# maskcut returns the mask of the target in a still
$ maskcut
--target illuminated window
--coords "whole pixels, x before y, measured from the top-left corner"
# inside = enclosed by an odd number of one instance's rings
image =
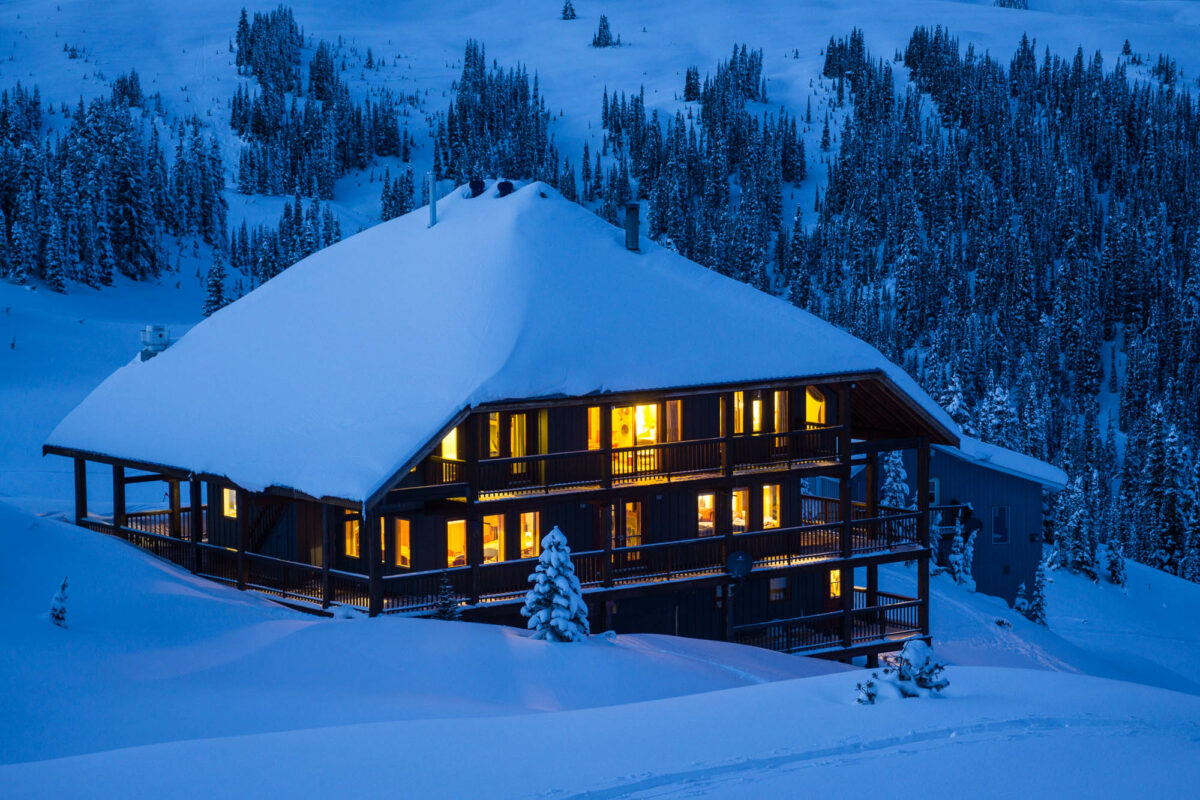
[[[752,433],[758,433],[762,431],[763,414],[762,403],[762,394],[759,390],[752,393],[751,408],[751,413]]]
[[[482,522],[483,546],[483,563],[497,563],[505,560],[505,519],[503,514],[484,516]]]
[[[747,531],[749,499],[749,491],[747,488],[733,489],[732,496],[732,529],[734,533],[741,533]]]
[[[713,535],[715,531],[714,522],[714,509],[715,495],[711,493],[699,494],[697,498],[697,510],[698,536],[709,536]]]
[[[642,545],[642,518],[640,502],[625,502],[625,513],[624,546],[629,547],[634,547]]]
[[[452,428],[441,442],[441,456],[447,459],[458,460],[458,433],[457,428]]]
[[[222,493],[222,499],[223,515],[228,518],[237,518],[237,495],[236,490],[228,488],[223,488]]]
[[[400,518],[381,518],[381,553],[386,564],[387,555],[391,557],[394,566],[406,568],[411,567],[411,524],[409,520]],[[387,533],[389,526],[392,532],[391,547],[388,546]]]
[[[499,413],[494,412],[488,414],[488,451],[489,457],[499,457],[501,454],[501,421]]]
[[[588,427],[587,450],[601,450],[601,408],[594,406],[587,409],[588,423]]]
[[[523,457],[527,455],[526,439],[526,414],[512,414],[509,421],[510,453],[511,457]]]
[[[465,520],[448,520],[446,524],[447,531],[446,535],[447,541],[447,567],[465,566],[467,563],[466,524]]]
[[[829,584],[829,595],[831,599],[838,598],[841,596],[841,573],[840,569],[833,569],[830,571]]]
[[[780,485],[776,484],[763,485],[763,512],[762,529],[780,528],[781,519],[780,504]]]
[[[521,543],[521,558],[534,558],[540,554],[540,512],[534,511],[520,513]]]
[[[658,408],[656,404],[641,405],[612,408],[612,445],[618,448],[654,444],[658,442]]]
[[[774,602],[786,601],[787,597],[788,582],[786,578],[779,577],[769,579],[769,601]]]
[[[824,395],[817,389],[811,386],[806,388],[806,422],[810,425],[822,425],[826,424],[826,403]]]
[[[669,400],[664,403],[665,421],[665,442],[678,442],[682,440],[681,431],[681,400]]]
[[[744,392],[740,391],[736,391],[733,395],[733,433],[736,435],[744,433]]]
[[[774,432],[781,433],[787,432],[790,428],[789,419],[789,402],[788,393],[786,390],[774,391]]]
[[[360,531],[359,520],[355,519],[345,519],[343,524],[344,530],[344,552],[347,557],[356,559],[360,557]]]

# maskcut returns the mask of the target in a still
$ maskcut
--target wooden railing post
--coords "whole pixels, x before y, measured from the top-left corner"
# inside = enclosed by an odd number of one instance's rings
[[[168,486],[169,507],[168,524],[168,534],[171,538],[182,539],[181,503],[180,480],[170,477],[167,482]]]
[[[330,571],[333,558],[333,549],[334,545],[332,527],[330,523],[330,508],[326,505],[321,503],[320,507],[322,551],[321,560],[321,578],[322,608],[328,608],[332,602],[332,588]]]
[[[602,584],[606,587],[613,587],[613,540],[615,533],[614,504],[605,502],[601,505],[600,514],[600,522],[603,534]]]
[[[81,524],[88,514],[87,505],[86,460],[76,457],[74,461],[74,497],[75,507],[74,518],[77,525]]]
[[[721,430],[723,441],[722,445],[723,459],[723,474],[728,478],[733,477],[735,462],[735,455],[733,451],[734,411],[734,392],[726,392],[721,397]]]
[[[927,550],[918,558],[918,581],[919,625],[924,636],[930,636],[929,591],[930,560],[933,544],[930,540],[929,509],[930,457],[930,444],[928,438],[922,438],[918,444],[917,455],[917,482],[918,502],[917,535],[919,544]]]
[[[236,492],[237,524],[236,586],[240,591],[246,588],[248,573],[248,566],[245,555],[249,542],[250,516],[251,511],[248,501],[248,493],[238,488]]]
[[[612,403],[600,404],[600,445],[603,456],[602,473],[602,486],[606,489],[611,489],[613,484],[613,461],[614,457],[612,443]]]
[[[189,527],[189,536],[192,547],[192,573],[202,571],[202,553],[199,545],[203,537],[204,519],[205,511],[202,500],[202,485],[200,479],[194,475],[189,478],[189,504],[190,508]]]
[[[113,500],[113,520],[114,532],[118,532],[127,525],[125,471],[123,466],[114,464],[112,468]]]
[[[369,511],[364,508],[360,521],[360,542],[364,542],[368,568],[368,616],[375,617],[382,613],[383,607],[382,580],[382,544],[380,532],[380,515],[374,511]]]
[[[478,605],[480,601],[480,571],[483,554],[483,543],[482,520],[477,508],[473,504],[469,511],[467,521],[467,556],[470,567],[470,589],[469,596],[471,605]]]

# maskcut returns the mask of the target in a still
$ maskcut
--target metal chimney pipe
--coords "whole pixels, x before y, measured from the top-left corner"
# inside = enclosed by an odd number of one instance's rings
[[[626,204],[625,227],[625,245],[628,250],[636,252],[640,252],[639,242],[640,208],[640,204],[635,202],[631,202]]]

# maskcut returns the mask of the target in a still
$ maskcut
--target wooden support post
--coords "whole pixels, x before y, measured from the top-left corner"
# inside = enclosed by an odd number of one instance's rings
[[[867,456],[864,470],[865,506],[866,517],[873,519],[878,516],[878,453],[871,453]],[[878,538],[879,528],[878,523],[873,523],[870,528],[870,534],[873,539]]]
[[[604,489],[611,489],[613,484],[612,478],[613,466],[612,431],[612,403],[600,404],[600,444],[603,455],[602,474],[602,485]]]
[[[723,446],[722,450],[723,458],[724,475],[728,478],[733,477],[735,462],[735,455],[733,451],[734,443],[734,392],[727,392],[721,396],[722,413],[721,426],[723,441]]]
[[[933,544],[930,540],[929,507],[930,461],[930,445],[927,438],[922,438],[917,450],[918,541],[928,549],[918,560],[918,591],[920,628],[923,635],[930,636],[929,591],[930,563]]]
[[[608,587],[613,586],[613,577],[612,573],[613,563],[613,541],[615,534],[614,503],[603,503],[600,508],[600,523],[603,534],[603,546],[604,554],[602,566],[602,572],[603,586]]]
[[[839,510],[841,521],[841,553],[844,560],[853,556],[853,511],[851,489],[852,463],[852,440],[851,429],[852,413],[851,400],[853,385],[842,384],[837,388],[839,433],[838,450],[841,467],[839,471]],[[854,600],[854,569],[843,564],[840,568],[842,627],[842,644],[846,649],[853,645]]]
[[[725,641],[733,641],[734,637],[735,612],[733,607],[737,583],[733,581],[731,581],[724,585],[724,601],[723,605],[724,617],[724,633]]]
[[[467,554],[470,567],[470,605],[478,605],[480,601],[480,572],[483,555],[483,543],[482,520],[477,508],[473,505],[469,511],[467,521]]]
[[[168,487],[169,509],[169,524],[168,533],[171,538],[182,539],[181,503],[180,480],[172,478],[167,481]]]
[[[332,588],[330,572],[333,556],[333,530],[330,520],[331,509],[326,504],[320,504],[321,534],[322,545],[321,552],[321,574],[322,608],[328,608],[332,602]]]
[[[205,510],[203,506],[202,493],[202,483],[198,477],[192,476],[189,480],[189,504],[190,508],[189,525],[189,537],[192,544],[193,557],[192,562],[192,572],[200,572],[203,568],[200,544],[203,538]]]
[[[383,557],[380,530],[380,515],[374,511],[367,511],[362,514],[360,525],[360,541],[365,542],[365,551],[367,560],[369,589],[368,606],[368,613],[371,618],[380,615],[383,609],[382,562]]]
[[[919,604],[918,608],[919,624],[922,635],[927,636],[931,635],[930,618],[930,600],[929,596],[930,574],[929,555],[927,551],[918,557],[918,598]]]
[[[245,554],[249,544],[250,515],[251,511],[248,501],[248,493],[240,489],[236,489],[237,526],[237,554],[236,558],[237,564],[236,587],[240,590],[244,590],[248,581],[248,565]]]
[[[74,478],[75,524],[81,524],[88,514],[87,505],[86,462],[81,458],[74,458]]]
[[[114,532],[118,532],[127,525],[125,470],[123,466],[114,464],[112,468],[113,520]]]

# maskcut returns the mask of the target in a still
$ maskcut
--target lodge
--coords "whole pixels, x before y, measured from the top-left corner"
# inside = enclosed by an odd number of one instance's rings
[[[365,231],[311,257],[209,318],[153,358],[136,360],[113,374],[58,425],[43,452],[74,459],[76,524],[127,540],[200,575],[314,610],[346,605],[372,615],[429,615],[446,580],[468,619],[521,625],[518,612],[545,532],[557,525],[568,538],[595,630],[655,632],[720,639],[838,658],[895,650],[908,637],[929,637],[929,494],[919,491],[913,510],[878,504],[878,454],[906,450],[913,460],[918,486],[928,486],[931,446],[957,447],[958,428],[906,374],[869,345],[785,303],[638,239],[635,207],[623,232],[538,182],[509,193],[462,189],[439,202],[435,226],[420,211]],[[918,576],[916,596],[901,596],[880,587],[880,569],[915,561]],[[146,482],[164,486],[165,508],[131,508],[130,489]],[[867,489],[852,497],[852,478],[861,473]],[[99,482],[112,505],[90,501]]]

